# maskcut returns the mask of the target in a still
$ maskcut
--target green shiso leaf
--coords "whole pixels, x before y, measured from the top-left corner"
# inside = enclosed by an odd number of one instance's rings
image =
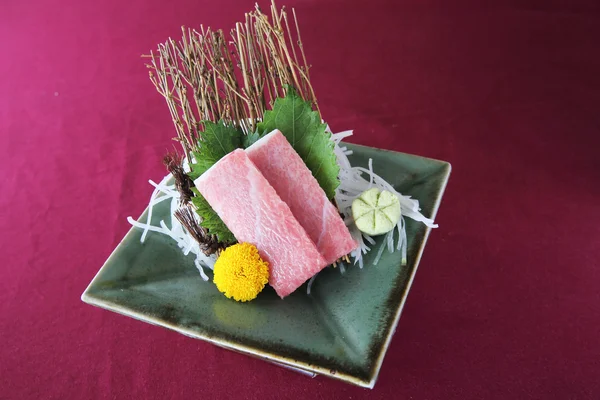
[[[193,181],[201,175],[219,160],[227,154],[238,148],[242,147],[242,139],[244,135],[242,131],[235,127],[227,125],[222,121],[216,123],[209,121],[203,121],[205,129],[202,135],[202,140],[199,141],[196,148],[192,153],[196,161],[196,164],[190,164],[191,171],[188,175]]]
[[[312,110],[310,103],[306,102],[290,87],[285,98],[277,98],[272,111],[266,111],[262,122],[258,124],[258,131],[245,135],[241,129],[228,125],[221,121],[217,122],[203,121],[205,129],[202,135],[202,139],[192,153],[197,163],[190,165],[192,171],[188,174],[192,180],[196,179],[227,154],[238,148],[247,148],[258,140],[265,134],[275,129],[280,130],[303,160],[317,180],[329,199],[332,199],[339,184],[339,167],[334,151],[334,144],[330,138],[331,134],[325,131],[326,125],[322,123],[319,113]],[[210,234],[216,235],[220,242],[236,243],[235,237],[197,189],[193,188],[194,196],[192,201],[201,220],[200,225],[208,230]]]
[[[258,134],[244,135],[241,129],[228,125],[222,121],[215,122],[207,121],[203,121],[204,127],[202,138],[198,143],[195,150],[192,153],[196,162],[195,164],[190,164],[191,171],[188,175],[193,180],[198,178],[218,161],[227,154],[238,148],[246,147],[255,142],[259,138]],[[201,220],[200,225],[208,230],[211,235],[216,235],[220,242],[229,243],[235,243],[236,240],[234,236],[211,206],[195,187],[192,189],[195,195],[191,200]]]
[[[200,226],[201,226],[207,229],[211,235],[216,235],[219,242],[229,243],[229,244],[237,242],[234,236],[217,214],[210,206],[206,200],[196,188],[191,188],[195,196],[190,200],[196,209],[196,211],[201,218]]]
[[[261,135],[258,134],[258,132],[254,132],[246,135],[243,135],[242,140],[242,144],[243,148],[247,148],[253,144],[260,139]]]
[[[325,192],[328,198],[332,199],[339,184],[339,166],[334,151],[334,143],[330,140],[331,134],[325,131],[326,125],[322,123],[319,113],[312,110],[310,103],[304,101],[292,88],[288,88],[286,98],[277,98],[272,111],[266,111],[262,122],[258,124],[258,131],[261,136],[275,129],[279,129],[303,160]]]

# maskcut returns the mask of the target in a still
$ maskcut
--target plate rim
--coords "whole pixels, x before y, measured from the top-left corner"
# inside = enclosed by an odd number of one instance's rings
[[[274,363],[311,373],[311,372],[347,382],[365,388],[373,389],[376,382],[387,351],[395,332],[418,268],[432,228],[426,227],[423,238],[417,250],[413,268],[401,296],[400,301],[395,311],[392,323],[388,326],[384,336],[383,344],[378,351],[375,361],[367,379],[365,380],[349,374],[302,361],[268,352],[255,347],[197,332],[171,323],[101,298],[95,297],[92,288],[104,269],[115,255],[120,247],[135,231],[136,227],[131,227],[114,249],[82,293],[81,299],[84,303],[133,318],[137,320],[166,328],[192,338],[201,340],[223,348],[255,357]],[[343,142],[352,146],[429,160],[440,164],[440,169],[443,174],[441,183],[436,191],[435,200],[429,218],[435,220],[453,167],[449,162],[432,158],[352,143]],[[137,219],[142,217],[147,211],[147,206]]]

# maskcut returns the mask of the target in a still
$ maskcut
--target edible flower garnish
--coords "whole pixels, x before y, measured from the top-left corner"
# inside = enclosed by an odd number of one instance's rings
[[[219,256],[214,266],[214,282],[219,290],[227,297],[235,300],[244,302],[254,299],[263,289],[268,282],[269,278],[269,270],[268,263],[262,260],[256,247],[249,243],[238,243],[226,248]]]

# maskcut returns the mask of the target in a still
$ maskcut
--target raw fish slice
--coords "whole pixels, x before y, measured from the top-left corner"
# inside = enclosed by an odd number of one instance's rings
[[[294,216],[306,231],[327,263],[330,264],[358,247],[358,243],[354,240],[336,208],[328,199],[325,193],[304,162],[285,137],[279,130],[274,130],[250,146],[246,151],[250,159],[274,188],[279,196],[290,208]]]
[[[273,188],[248,157],[244,150],[238,149],[225,156],[202,175],[194,181],[197,188],[231,231],[239,242],[246,242],[256,245],[262,258],[269,262],[270,274],[269,283],[282,298],[291,293],[327,265],[306,232],[294,217],[286,203],[282,201]]]

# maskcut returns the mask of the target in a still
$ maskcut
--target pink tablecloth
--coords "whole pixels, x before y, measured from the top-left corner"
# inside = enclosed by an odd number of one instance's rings
[[[0,398],[23,399],[328,398],[437,399],[496,398],[600,398],[600,50],[600,12],[597,1],[507,1],[486,5],[473,1],[289,1],[298,11],[315,87],[325,118],[335,130],[355,128],[354,142],[448,160],[455,168],[438,219],[441,228],[433,232],[376,388],[372,392],[325,378],[313,379],[158,328],[80,303],[80,294],[129,227],[125,218],[143,211],[151,189],[146,180],[164,175],[159,158],[172,146],[173,129],[165,105],[148,80],[141,56],[167,37],[178,35],[180,25],[228,28],[254,5],[251,1],[4,1],[0,6],[0,246],[2,250],[0,289]]]

